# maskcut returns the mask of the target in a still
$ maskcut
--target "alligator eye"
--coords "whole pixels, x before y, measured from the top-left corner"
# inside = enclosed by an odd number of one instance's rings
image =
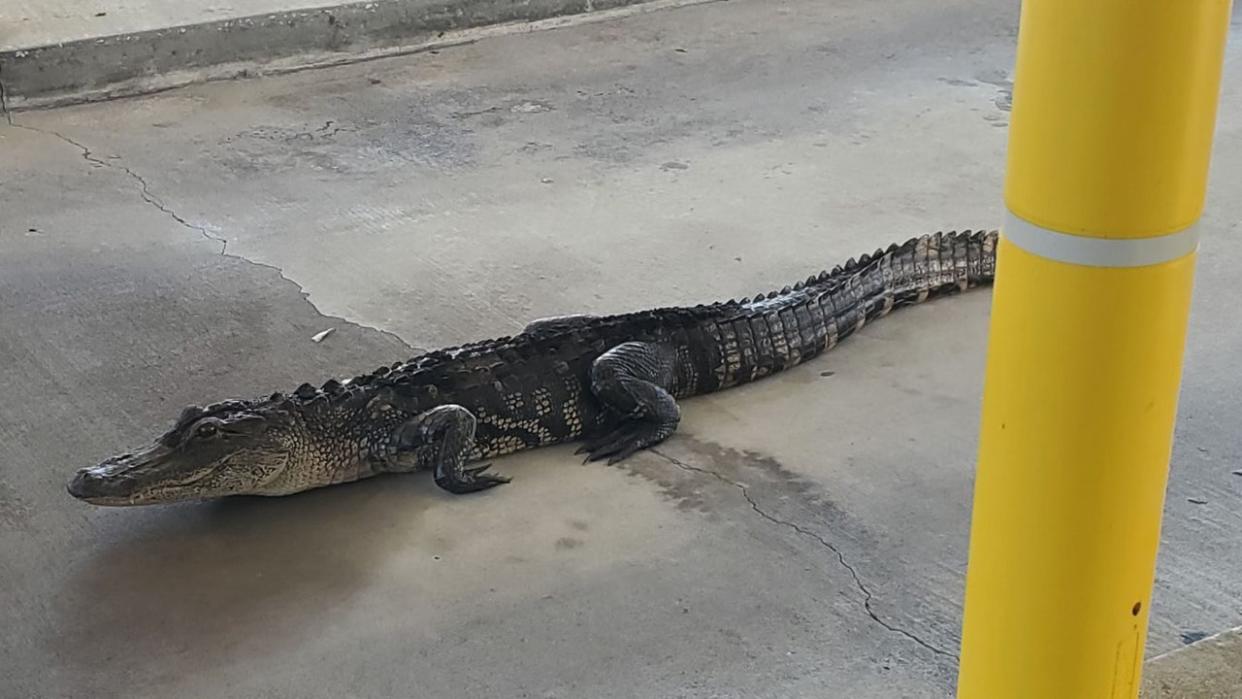
[[[204,437],[209,437],[213,435],[218,431],[215,425],[210,423],[206,423],[199,426],[196,431],[197,436]]]

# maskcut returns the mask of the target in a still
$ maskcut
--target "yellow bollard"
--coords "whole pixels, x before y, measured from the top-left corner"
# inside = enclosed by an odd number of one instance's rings
[[[1139,688],[1197,248],[1196,223],[1202,213],[1231,0],[1026,0],[1022,3],[1005,199],[1010,213],[1002,230],[994,292],[966,589],[958,699],[1134,699]]]

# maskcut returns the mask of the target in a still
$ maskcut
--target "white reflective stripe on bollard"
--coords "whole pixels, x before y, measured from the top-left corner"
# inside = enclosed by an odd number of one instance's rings
[[[1124,268],[1148,266],[1173,261],[1196,251],[1199,244],[1198,223],[1174,233],[1153,237],[1125,239],[1089,237],[1069,234],[1037,226],[1008,211],[1001,233],[1009,241],[1026,251],[1046,259],[1084,266]]]

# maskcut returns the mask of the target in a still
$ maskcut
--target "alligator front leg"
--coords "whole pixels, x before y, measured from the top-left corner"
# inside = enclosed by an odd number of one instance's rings
[[[639,450],[657,444],[672,435],[680,421],[680,410],[670,391],[676,359],[672,349],[662,345],[639,342],[628,342],[615,347],[597,358],[592,365],[591,391],[614,414],[620,416],[620,424],[609,433],[586,442],[576,453],[590,452],[586,462],[608,458],[609,465],[623,460]]]
[[[476,419],[472,413],[461,405],[440,405],[413,417],[398,428],[394,437],[394,445],[398,453],[417,457],[417,461],[433,468],[435,484],[452,493],[462,494],[484,490],[510,481],[510,478],[496,473],[487,473],[490,464],[465,469],[466,458],[474,443]]]

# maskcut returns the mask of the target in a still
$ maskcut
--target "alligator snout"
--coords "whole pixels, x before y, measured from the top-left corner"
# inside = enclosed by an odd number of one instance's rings
[[[75,498],[84,499],[91,497],[99,493],[104,480],[101,476],[89,469],[80,469],[69,482],[67,488],[69,494]]]
[[[122,465],[120,457],[97,466],[84,468],[79,470],[68,483],[67,490],[74,498],[87,499],[120,495],[129,488],[132,480],[123,472],[123,468],[116,468]]]
[[[82,468],[75,473],[67,485],[67,490],[70,495],[76,498],[89,501],[127,497],[133,493],[146,470],[157,456],[158,450],[154,449],[147,453],[138,454],[126,453],[113,456],[95,465]]]

